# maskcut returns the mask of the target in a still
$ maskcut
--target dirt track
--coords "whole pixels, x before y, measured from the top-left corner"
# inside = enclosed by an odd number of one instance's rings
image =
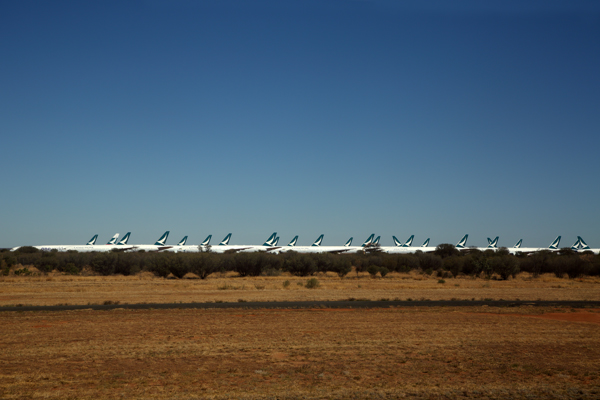
[[[547,307],[590,308],[600,307],[600,301],[473,301],[443,301],[310,301],[268,302],[243,302],[227,303],[223,302],[211,303],[166,303],[144,304],[117,304],[95,305],[34,306],[0,307],[0,311],[62,311],[127,309],[134,310],[157,309],[262,309],[313,309],[317,308],[338,309],[369,308],[390,308],[399,307],[403,308],[422,307],[517,307],[524,306]]]

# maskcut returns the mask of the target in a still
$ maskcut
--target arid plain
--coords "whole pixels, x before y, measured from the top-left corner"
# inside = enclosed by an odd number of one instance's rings
[[[423,307],[372,309],[244,309],[243,301],[281,301],[363,299],[409,299],[600,300],[600,282],[597,278],[559,279],[551,275],[534,278],[523,273],[508,281],[462,278],[440,280],[426,275],[391,273],[383,278],[352,274],[343,279],[333,275],[318,274],[319,288],[305,288],[307,279],[288,276],[245,278],[215,274],[206,279],[159,279],[146,274],[131,277],[69,276],[54,274],[43,276],[8,276],[0,279],[0,306],[27,305],[138,303],[239,302],[240,309],[205,309],[0,312],[0,397],[9,399],[34,398],[133,398],[137,399],[260,398],[600,398],[600,310],[522,306],[507,308],[479,307]]]

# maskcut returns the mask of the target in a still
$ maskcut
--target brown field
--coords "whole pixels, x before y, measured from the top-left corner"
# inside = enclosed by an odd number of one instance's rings
[[[62,304],[77,305],[102,304],[107,301],[124,303],[173,303],[210,302],[262,301],[345,300],[350,298],[376,300],[384,299],[413,300],[427,299],[432,300],[472,299],[515,300],[600,300],[600,280],[597,276],[578,279],[560,279],[549,273],[533,279],[528,273],[520,273],[517,278],[505,281],[466,277],[446,278],[444,283],[438,283],[439,278],[413,272],[405,274],[391,273],[384,278],[371,278],[366,272],[359,275],[352,273],[343,279],[332,273],[315,275],[321,286],[313,290],[304,288],[307,278],[294,277],[287,274],[271,277],[240,278],[235,273],[210,275],[206,280],[194,279],[169,279],[157,278],[148,272],[133,276],[68,276],[57,273],[44,276],[16,276],[0,277],[0,306],[25,305],[53,305]],[[284,281],[289,281],[290,285],[284,288]]]
[[[505,309],[482,308],[458,308],[267,310],[205,310],[135,310],[48,312],[0,312],[0,399],[126,398],[131,399],[266,398],[494,398],[600,398],[600,310],[545,309],[529,307]]]

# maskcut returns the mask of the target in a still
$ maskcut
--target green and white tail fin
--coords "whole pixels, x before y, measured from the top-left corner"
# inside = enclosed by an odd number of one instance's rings
[[[182,246],[186,244],[188,237],[189,236],[185,236],[177,245],[178,246]]]
[[[590,248],[584,240],[579,236],[578,235],[578,240],[580,244],[580,245],[579,249],[584,250],[590,250]]]
[[[466,248],[467,241],[468,237],[468,234],[467,234],[463,236],[463,238],[459,241],[455,247],[461,249]]]
[[[228,245],[232,235],[232,233],[228,233],[225,238],[218,244],[220,245]]]
[[[488,246],[487,248],[491,249],[495,249],[497,248],[497,244],[499,239],[498,235],[494,240],[492,240],[489,238],[487,238],[488,242]]]
[[[372,243],[374,236],[374,234],[375,233],[371,234],[361,246],[362,247],[370,246]]]
[[[558,236],[551,244],[548,248],[549,249],[554,250],[558,249],[561,238],[561,236]]]
[[[98,234],[94,235],[86,244],[87,245],[95,245],[96,242],[98,237]]]
[[[321,234],[317,239],[312,245],[313,246],[320,246],[323,240],[324,236],[324,234]]]
[[[394,236],[393,235],[393,240],[396,247],[402,247],[402,243]]]
[[[275,231],[263,244],[263,246],[274,246],[274,243],[276,239],[277,235],[277,234]]]
[[[422,247],[427,247],[429,244],[430,238],[427,238],[425,242],[420,246]]]
[[[122,239],[118,241],[117,245],[126,245],[129,239],[131,232],[127,232],[123,237]]]
[[[414,239],[414,235],[411,235],[407,241],[401,246],[404,247],[409,247],[411,246]]]
[[[107,245],[115,245],[117,243],[119,235],[119,233],[116,233],[107,243]]]
[[[199,245],[204,246],[208,246],[212,237],[212,235],[210,235]]]
[[[575,243],[571,246],[571,250],[577,251],[578,250],[581,248],[581,244],[579,238],[578,238]]]
[[[279,241],[279,237],[277,237],[273,243],[272,247],[273,246],[277,246],[277,245]]]
[[[166,231],[155,243],[155,245],[160,246],[164,246],[166,243],[168,236],[170,232],[171,231]]]
[[[351,237],[344,245],[344,247],[350,247],[352,243],[353,239],[353,237]]]
[[[377,246],[378,244],[379,246],[380,237],[379,235],[373,242],[373,245]]]
[[[514,248],[521,248],[523,239],[520,239],[514,246]]]
[[[298,235],[296,235],[288,244],[287,246],[293,247],[296,246],[297,241],[298,239]]]

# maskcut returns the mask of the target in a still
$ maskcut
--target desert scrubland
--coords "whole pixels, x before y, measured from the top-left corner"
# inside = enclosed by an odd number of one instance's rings
[[[277,301],[363,299],[409,299],[600,300],[600,279],[593,277],[570,279],[544,274],[535,278],[524,272],[508,280],[463,277],[440,279],[414,271],[410,273],[390,273],[384,278],[353,272],[342,279],[334,273],[317,273],[318,287],[306,288],[307,279],[284,274],[278,276],[240,277],[233,273],[214,273],[206,279],[165,279],[146,272],[130,276],[75,276],[52,273],[36,276],[6,276],[0,278],[0,306],[31,305],[130,303],[237,302],[241,308],[148,310],[0,312],[0,398],[93,399],[298,398],[496,398],[600,398],[600,310],[522,306],[507,308],[479,307],[425,307],[374,309],[287,309],[243,309],[244,301]]]
[[[53,305],[64,304],[75,305],[102,304],[106,302],[135,303],[169,303],[259,301],[282,301],[367,299],[372,300],[388,299],[471,300],[600,300],[600,277],[584,277],[576,279],[558,278],[552,274],[543,274],[535,279],[529,273],[522,273],[508,280],[485,279],[468,276],[441,279],[413,271],[409,273],[390,273],[384,278],[379,277],[373,278],[367,273],[351,273],[342,279],[333,273],[317,273],[312,277],[318,280],[319,286],[311,289],[305,287],[309,277],[296,277],[283,272],[280,276],[239,277],[235,272],[211,274],[207,279],[163,279],[146,272],[130,276],[76,276],[53,273],[37,276],[12,276],[0,277],[0,306],[29,305]]]

